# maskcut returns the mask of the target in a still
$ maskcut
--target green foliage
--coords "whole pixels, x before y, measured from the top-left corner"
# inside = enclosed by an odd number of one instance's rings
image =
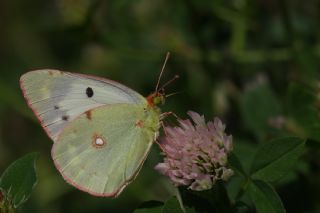
[[[246,173],[240,161],[237,156],[233,153],[231,153],[228,160],[229,160],[229,164],[232,169],[236,172],[237,172],[241,175],[246,176]]]
[[[241,104],[241,110],[243,118],[246,123],[248,127],[256,136],[260,141],[264,139],[266,135],[271,128],[268,121],[274,117],[280,115],[281,111],[279,103],[273,92],[270,87],[267,83],[260,83],[253,86],[245,91],[242,97]]]
[[[235,207],[238,211],[241,208],[250,208],[250,202],[244,199],[246,195],[250,195],[251,201],[259,213],[262,212],[285,212],[281,199],[274,188],[270,183],[275,183],[295,169],[297,165],[298,159],[300,157],[304,150],[305,141],[296,137],[281,137],[283,138],[274,139],[261,145],[256,152],[252,161],[250,176],[247,176],[243,170],[241,164],[234,155],[230,155],[229,163],[236,172],[235,176],[243,177],[242,179],[236,178],[238,182],[232,182],[233,184],[228,188],[230,192],[234,193],[233,190],[238,190],[237,196],[233,196],[235,200]]]
[[[202,191],[193,191],[184,187],[179,188],[179,189],[182,199],[184,206],[189,212],[219,212],[223,213],[232,212],[234,211],[234,208],[232,204],[227,191],[222,181],[218,181],[213,187],[213,188],[208,190]]]
[[[291,83],[289,88],[288,101],[288,106],[290,114],[295,120],[303,136],[308,137],[320,142],[320,101],[316,89],[313,89],[311,85],[308,86],[296,83]]]
[[[253,201],[256,208],[257,212],[262,213],[268,213],[272,212],[277,213],[282,213],[286,212],[284,208],[280,198],[274,189],[271,185],[263,181],[259,180],[253,180],[250,184],[248,188],[248,191]]]
[[[269,142],[262,145],[257,151],[255,157],[253,161],[251,172],[252,178],[259,179],[269,182],[274,182],[287,175],[290,170],[296,165],[297,165],[297,161],[303,151],[304,145],[304,140],[298,138],[292,137],[287,137],[283,138],[275,139]]]
[[[176,196],[172,196],[164,203],[157,201],[149,201],[145,202],[137,208],[134,212],[135,213],[178,213],[184,213],[184,212],[181,208],[180,204]]]
[[[182,210],[179,202],[177,198],[178,197],[172,196],[174,197],[169,198],[165,203],[162,209],[162,213],[183,213],[183,210]]]
[[[136,213],[160,213],[162,212],[163,204],[162,202],[158,201],[147,201],[143,203],[133,212]]]
[[[32,190],[36,184],[37,180],[35,168],[35,162],[38,157],[38,153],[31,153],[17,160],[10,165],[3,173],[0,179],[0,190],[3,194],[3,199],[8,205],[12,205],[12,207],[17,208],[19,207],[30,197]]]
[[[286,176],[297,165],[297,161],[304,150],[305,141],[296,137],[284,137],[282,138],[275,139],[261,145],[256,152],[251,166],[250,179],[248,179],[243,184],[243,186],[239,192],[238,198],[242,196],[243,193],[249,193],[250,197],[258,212],[285,212],[282,202],[276,191],[269,182],[275,182]]]

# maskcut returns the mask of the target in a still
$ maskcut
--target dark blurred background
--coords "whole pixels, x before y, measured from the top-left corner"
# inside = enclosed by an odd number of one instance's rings
[[[115,80],[132,88],[145,96],[154,90],[166,52],[170,50],[171,54],[163,80],[163,82],[178,74],[181,78],[166,89],[166,93],[181,92],[167,99],[162,111],[172,111],[185,119],[187,110],[193,110],[205,115],[206,120],[218,116],[227,124],[227,132],[233,135],[235,149],[245,165],[249,164],[253,152],[258,144],[278,135],[287,134],[288,130],[283,130],[283,122],[286,118],[287,90],[290,82],[297,81],[314,85],[319,72],[320,44],[320,2],[316,0],[203,0],[199,1],[193,0],[154,1],[144,0],[131,1],[127,0],[110,1],[96,0],[54,0],[49,1],[37,0],[1,0],[0,5],[0,171],[1,173],[11,162],[29,152],[38,151],[41,157],[37,160],[38,183],[30,199],[23,208],[21,212],[130,212],[142,202],[148,200],[165,200],[175,191],[167,180],[152,169],[162,158],[155,144],[138,178],[117,199],[103,198],[96,198],[77,190],[65,183],[53,165],[50,154],[52,143],[43,131],[25,102],[19,87],[19,77],[29,70],[52,68],[75,72],[93,74]],[[293,174],[277,186],[288,212],[320,212],[319,160],[312,167],[307,160],[301,163]],[[236,191],[237,180],[230,184],[230,191]],[[175,123],[170,117],[165,123]],[[314,151],[313,158],[319,155],[319,151]],[[252,115],[259,117],[258,122]]]

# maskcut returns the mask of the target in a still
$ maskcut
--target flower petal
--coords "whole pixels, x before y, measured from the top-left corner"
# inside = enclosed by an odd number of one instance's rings
[[[226,167],[228,160],[227,156],[232,150],[232,136],[225,135],[225,126],[220,119],[216,118],[212,121],[206,122],[204,117],[193,111],[189,111],[188,114],[191,118],[193,123],[188,119],[184,120],[178,120],[179,126],[173,127],[166,127],[164,128],[166,135],[164,138],[160,139],[159,145],[165,155],[164,162],[156,165],[155,169],[164,175],[168,176],[173,183],[177,186],[185,185],[189,187],[190,189],[199,191],[202,190],[210,189],[218,179],[226,180],[233,175],[233,171]]]

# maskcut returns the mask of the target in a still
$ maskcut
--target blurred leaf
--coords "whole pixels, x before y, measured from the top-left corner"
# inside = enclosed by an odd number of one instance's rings
[[[280,198],[274,189],[271,185],[263,181],[259,180],[253,180],[250,184],[248,188],[248,191],[252,200],[253,200],[254,204],[256,207],[257,212],[262,213],[271,213],[269,212],[277,213],[281,213],[286,212],[283,206],[282,202]]]
[[[163,206],[163,202],[151,200],[152,201],[147,201],[141,204],[138,208],[134,210],[134,213],[161,213],[162,211]]]
[[[237,175],[235,175],[231,177],[226,184],[226,187],[231,200],[237,200],[241,197],[242,197],[244,193],[244,189],[243,189],[245,184],[247,180],[248,179],[243,176]]]
[[[254,156],[254,154],[256,151],[258,146],[257,144],[251,143],[237,139],[237,141],[238,142],[234,143],[234,151],[233,149],[234,154],[239,158],[237,159],[241,159],[241,163],[245,172],[248,174],[250,171],[252,164]]]
[[[83,24],[83,23],[86,19],[91,5],[91,1],[89,0],[77,0],[76,2],[73,0],[58,0],[58,5],[59,11],[61,15],[62,20],[68,25],[78,25]]]
[[[315,93],[312,89],[300,84],[292,83],[289,88],[288,97],[289,97],[288,106],[290,115],[296,120],[299,127],[303,129],[304,133],[309,137],[320,142],[320,112],[319,107],[317,103],[317,98]]]
[[[312,80],[318,77],[319,73],[317,67],[318,69],[319,57],[312,53],[312,48],[311,48],[307,46],[301,46],[301,42],[300,44],[296,44],[296,50],[294,56],[294,60],[303,70],[304,71],[300,73],[300,76],[308,81]],[[297,46],[298,46],[300,47],[297,48]]]
[[[14,88],[9,85],[4,81],[1,78],[0,81],[0,98],[1,102],[5,104],[9,107],[13,108],[19,112],[27,117],[33,119],[31,120],[37,121],[31,113],[31,110],[29,110],[26,103],[24,101],[21,93],[19,90],[19,94]]]
[[[273,182],[278,180],[287,174],[296,164],[297,160],[303,151],[305,141],[301,139],[294,137],[286,137],[284,138],[275,139],[261,146],[256,153],[252,166],[251,173],[253,178],[258,179],[265,180],[263,181]]]
[[[1,177],[0,182],[0,188],[4,193],[5,199],[13,203],[14,207],[17,208],[30,197],[32,190],[35,185],[37,180],[36,175],[35,166],[35,162],[38,157],[38,153],[31,153],[17,160],[10,165],[4,172]]]
[[[235,175],[232,176],[228,181],[226,187],[227,187],[228,195],[230,196],[231,200],[236,201],[235,206],[235,208],[241,208],[236,204],[245,196],[246,196],[245,192],[248,185],[249,177],[247,174],[249,173],[249,169],[244,169],[242,165],[243,161],[244,163],[244,158],[249,156],[250,160],[247,162],[251,164],[252,160],[252,156],[248,155],[248,153],[251,153],[255,151],[255,149],[252,149],[254,147],[249,146],[251,149],[247,150],[246,148],[243,154],[240,162],[239,158],[237,158],[238,154],[238,152],[236,156],[236,153],[232,153],[229,157],[229,164],[234,171],[235,171]],[[250,145],[246,143],[240,143],[236,145],[243,144],[245,144]],[[234,152],[237,150],[235,148]],[[237,173],[239,174],[241,175],[237,175]],[[248,195],[247,198],[248,200]]]
[[[274,116],[278,116],[281,112],[280,106],[278,101],[276,97],[268,84],[264,83],[260,83],[251,88],[245,91],[242,97],[241,104],[241,109],[243,118],[247,125],[250,130],[252,130],[260,141],[262,140],[266,132],[270,129],[270,125],[268,124],[268,120]]]
[[[233,170],[244,176],[246,176],[246,172],[245,172],[243,167],[240,161],[237,156],[233,153],[231,153],[228,158],[228,161],[231,168]]]
[[[206,198],[201,197],[198,195],[202,193],[197,193],[194,191],[187,189],[184,187],[179,187],[179,191],[185,208],[188,209],[192,209],[196,212],[215,212],[214,206],[212,206],[212,203]]]
[[[223,181],[217,181],[213,187],[212,189],[201,191],[192,191],[192,190],[181,187],[179,189],[184,205],[187,209],[193,209],[197,212],[217,212],[222,213],[227,212],[231,212],[233,207],[232,206],[230,201],[229,196],[224,185]]]
[[[197,211],[193,208],[189,207],[185,207],[185,213],[197,213]]]
[[[183,210],[182,210],[179,202],[177,198],[175,197],[177,196],[173,196],[167,200],[164,205],[162,209],[162,213],[183,213]]]

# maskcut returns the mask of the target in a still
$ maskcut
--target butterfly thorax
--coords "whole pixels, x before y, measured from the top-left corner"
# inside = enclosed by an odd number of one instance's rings
[[[145,122],[145,126],[150,128],[157,132],[158,135],[158,130],[160,126],[159,123],[161,111],[158,105],[163,104],[165,100],[164,94],[159,92],[155,92],[146,97],[147,102],[147,106],[146,110],[147,114],[147,117],[144,122]]]

